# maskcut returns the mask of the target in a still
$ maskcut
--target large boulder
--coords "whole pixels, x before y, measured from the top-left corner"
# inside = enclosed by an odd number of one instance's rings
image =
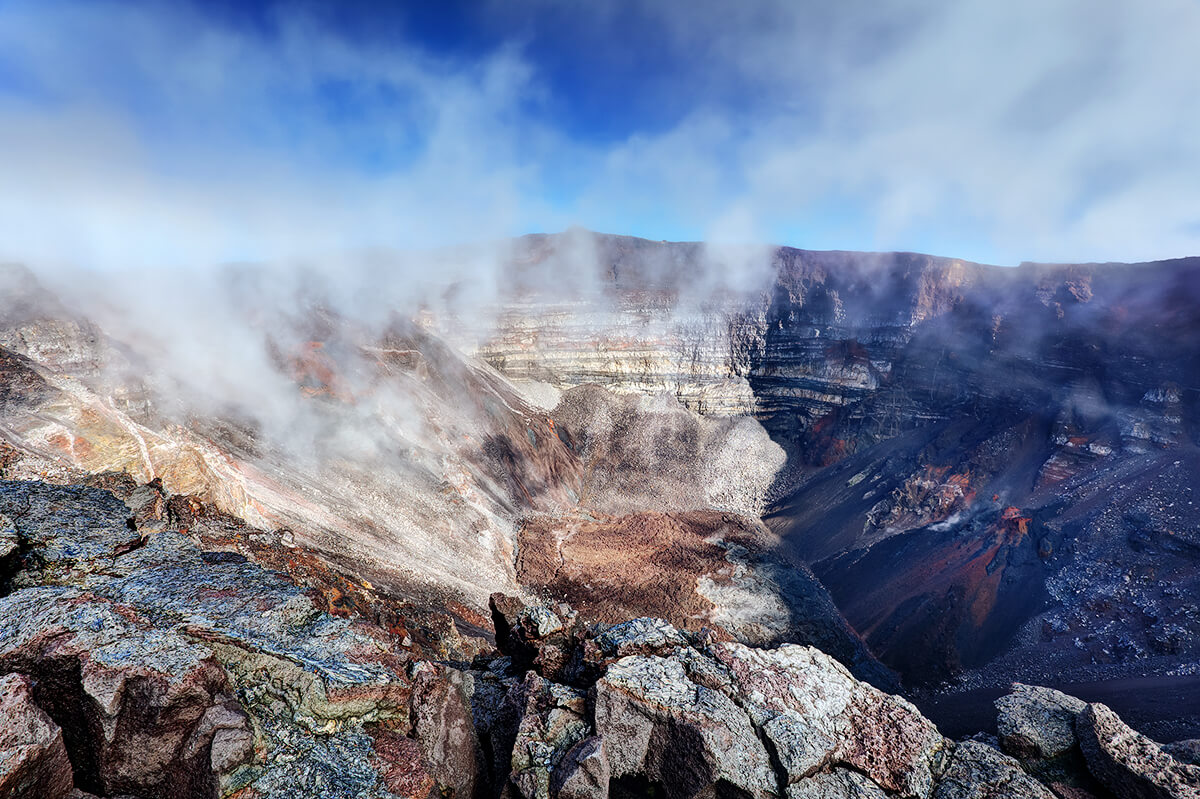
[[[597,733],[602,736],[612,778],[636,776],[661,786],[667,799],[699,796],[731,787],[751,797],[766,797],[778,793],[778,782],[770,766],[770,758],[747,713],[720,689],[693,682],[679,659],[654,656],[629,656],[614,663],[595,687],[595,720]]]
[[[1163,751],[1158,744],[1124,724],[1114,712],[1103,704],[1095,703],[1087,706],[1079,715],[1077,725],[1080,747],[1091,771],[1106,788],[1123,799],[1200,799],[1200,767],[1182,763]]]
[[[209,709],[219,706],[237,707],[224,671],[210,650],[172,631],[156,629],[123,608],[71,589],[50,587],[24,590],[0,600],[0,672],[20,672],[35,677],[34,699],[64,728],[67,743],[86,779],[107,793],[129,793],[150,797],[165,797],[182,787],[199,795],[216,787],[209,748],[218,729],[234,726],[228,723],[203,722]],[[244,713],[239,715],[243,731],[248,727]]]
[[[1046,760],[1064,755],[1076,745],[1075,720],[1087,705],[1083,701],[1052,689],[1014,683],[1011,692],[996,701],[998,735],[1004,751],[1021,760],[1041,759]]]
[[[788,644],[773,650],[760,650],[733,643],[719,643],[710,648],[715,660],[731,674],[731,689],[770,743],[787,773],[790,784],[837,765],[861,772],[881,787],[905,797],[928,797],[946,742],[935,726],[905,699],[885,693],[853,677],[843,665],[815,648]]]
[[[9,799],[61,799],[73,788],[73,775],[61,730],[42,709],[34,703],[30,681],[22,675],[11,674],[0,678],[0,795]]]
[[[1025,772],[1017,760],[1002,753],[985,744],[974,741],[965,741],[956,745],[945,772],[939,781],[932,799],[1055,799],[1055,794]]]
[[[549,799],[551,775],[572,748],[592,732],[587,719],[585,694],[577,689],[552,683],[532,673],[528,673],[525,680],[511,692],[508,700],[521,708],[521,718],[516,730],[511,759],[511,781],[525,799]]]

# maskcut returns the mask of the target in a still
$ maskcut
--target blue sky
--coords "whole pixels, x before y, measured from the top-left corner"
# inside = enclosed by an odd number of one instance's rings
[[[1196,0],[898,0],[892,2],[553,0],[400,3],[82,2],[0,0],[0,258],[96,265],[164,266],[333,253],[364,247],[426,247],[581,226],[660,239],[774,242],[812,248],[917,250],[995,263],[1041,260],[1136,260],[1200,254],[1200,8]]]

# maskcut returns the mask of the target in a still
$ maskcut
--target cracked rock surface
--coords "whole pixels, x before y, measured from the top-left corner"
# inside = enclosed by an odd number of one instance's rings
[[[250,545],[251,530],[220,521],[220,536],[186,498],[167,496],[160,487],[107,478],[90,487],[0,482],[0,506],[15,556],[0,604],[0,795],[6,799],[396,799],[600,799],[624,797],[786,797],[790,799],[946,799],[1196,797],[1200,769],[1183,761],[1189,747],[1164,748],[1127,728],[1109,709],[1022,684],[999,702],[1001,742],[1013,757],[980,740],[950,741],[906,699],[875,688],[816,647],[786,644],[767,650],[721,639],[712,629],[687,630],[649,616],[610,624],[591,622],[565,604],[544,605],[497,593],[490,602],[499,652],[466,641],[451,617],[427,627],[407,605],[365,600],[364,588],[303,561],[304,551],[290,548],[286,559]],[[256,561],[262,557],[287,568],[287,575]]]

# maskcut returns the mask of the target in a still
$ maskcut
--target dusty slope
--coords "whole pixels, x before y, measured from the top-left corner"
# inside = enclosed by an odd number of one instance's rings
[[[528,305],[512,304],[499,334],[480,351],[500,368],[570,387],[590,380],[641,394],[663,386],[694,407],[718,380],[749,385],[750,399],[739,396],[788,454],[766,521],[792,555],[811,564],[875,652],[917,684],[953,678],[1002,682],[1031,667],[1046,675],[1068,667],[1080,680],[1177,670],[1190,662],[1191,618],[1197,563],[1187,542],[1200,526],[1200,507],[1190,503],[1190,468],[1200,432],[1200,258],[1145,264],[1024,265],[1008,269],[916,254],[819,252],[780,248],[766,254],[771,279],[737,301],[706,305],[689,300],[689,288],[704,283],[705,248],[597,235],[594,244],[601,301],[565,308],[542,321]],[[544,236],[527,241],[532,257],[551,264],[569,242]],[[614,329],[594,322],[604,306],[637,323]]]
[[[25,273],[15,271],[0,320],[0,392],[0,433],[12,448],[3,475],[78,479],[89,472],[125,472],[142,482],[157,478],[170,495],[187,495],[315,554],[331,567],[396,596],[482,611],[492,591],[551,590],[552,576],[518,557],[533,530],[557,531],[600,516],[625,529],[647,510],[695,512],[729,518],[730,529],[756,529],[766,493],[784,455],[754,420],[706,420],[666,396],[635,403],[596,387],[577,389],[551,410],[532,406],[508,380],[419,327],[395,318],[378,330],[315,305],[301,305],[263,321],[251,315],[237,341],[262,348],[264,372],[225,403],[178,376],[186,362],[164,361],[153,340],[118,341],[67,310]],[[731,561],[722,554],[698,560],[693,570],[660,574],[650,593],[692,607],[687,623],[719,627],[743,641],[793,640],[828,643],[847,662],[885,684],[890,680],[839,617],[826,593],[806,570],[793,572],[770,554],[776,541],[760,529],[750,553],[735,568],[746,589],[730,584]],[[608,574],[609,593],[591,606],[599,619],[670,610],[638,597],[646,587],[627,579],[649,553],[676,548],[719,552],[717,528],[707,523],[672,527],[666,537],[634,536],[591,566]],[[753,600],[766,603],[758,612],[744,609]]]

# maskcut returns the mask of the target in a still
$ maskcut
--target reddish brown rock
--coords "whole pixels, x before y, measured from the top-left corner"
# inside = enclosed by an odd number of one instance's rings
[[[415,736],[429,772],[441,789],[456,797],[472,797],[486,778],[483,754],[473,721],[467,683],[472,680],[471,676],[452,668],[424,663],[413,680],[411,717]]]
[[[373,766],[383,775],[383,782],[388,790],[406,799],[425,799],[434,793],[435,781],[424,762],[420,743],[387,730],[373,733],[374,747]]]
[[[0,795],[8,799],[61,799],[71,790],[73,778],[61,730],[33,700],[31,685],[26,677],[14,673],[0,678]]]

